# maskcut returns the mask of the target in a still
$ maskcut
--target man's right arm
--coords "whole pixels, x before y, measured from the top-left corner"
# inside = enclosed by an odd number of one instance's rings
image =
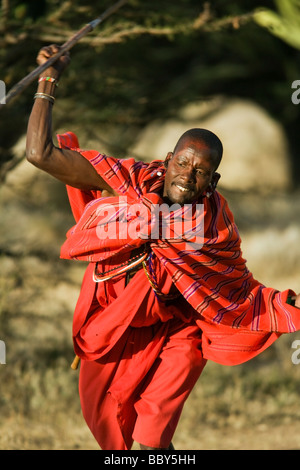
[[[59,79],[62,72],[69,62],[69,54],[64,54],[55,64],[44,72],[42,76],[50,77],[56,81],[54,82],[47,80],[39,82],[37,93],[28,124],[27,136],[26,153],[27,160],[34,165],[50,174],[64,183],[71,186],[84,190],[98,190],[105,191],[106,196],[117,194],[96,171],[89,161],[84,158],[80,153],[72,150],[58,148],[53,144],[52,135],[52,97],[54,97],[56,83]],[[52,55],[58,51],[58,46],[53,45],[40,50],[37,60],[39,64],[43,63]]]

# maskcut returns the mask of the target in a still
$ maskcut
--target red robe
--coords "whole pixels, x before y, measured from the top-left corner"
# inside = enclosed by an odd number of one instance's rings
[[[80,152],[121,197],[121,206],[119,198],[101,198],[101,192],[81,191],[68,187],[68,193],[76,224],[69,232],[60,253],[62,258],[90,261],[84,278],[81,292],[74,315],[73,334],[75,351],[84,360],[81,369],[85,372],[80,387],[84,413],[88,423],[102,448],[121,448],[124,439],[125,448],[130,448],[132,437],[151,447],[168,445],[175,429],[184,401],[201,372],[207,359],[226,365],[240,364],[262,352],[282,334],[300,329],[300,313],[298,309],[286,303],[287,297],[296,294],[290,290],[282,292],[264,286],[252,277],[241,254],[239,234],[226,201],[217,190],[210,198],[202,198],[204,231],[201,249],[190,249],[186,241],[173,237],[172,226],[169,239],[151,239],[150,244],[153,257],[152,269],[161,291],[166,294],[174,284],[181,295],[179,300],[169,304],[159,301],[141,269],[126,288],[124,275],[105,283],[94,284],[92,276],[96,261],[103,270],[113,269],[128,258],[133,249],[143,246],[149,239],[140,236],[105,237],[105,227],[122,231],[122,219],[118,214],[123,202],[126,207],[126,225],[139,222],[136,207],[142,207],[145,215],[140,233],[148,230],[151,211],[155,204],[163,204],[158,192],[163,186],[165,170],[161,161],[149,163],[111,158],[94,151],[80,150],[75,134],[68,133],[58,137],[60,145]],[[151,413],[147,424],[145,403],[154,403],[169,386],[171,395],[161,405],[159,425]],[[165,363],[174,363],[168,370],[169,385],[163,386],[162,376],[158,373],[157,380],[149,381],[149,373],[163,357]],[[190,356],[194,358],[193,366],[184,367],[176,374],[179,361],[166,344],[177,344],[178,335],[186,340],[179,343],[188,364],[192,363]],[[116,426],[109,424],[116,414],[120,428],[115,433],[115,441],[109,433]],[[153,437],[147,439],[142,430],[142,422],[153,429]],[[180,384],[181,372],[189,367],[191,372]],[[141,391],[139,385],[146,382],[148,386]],[[181,394],[176,394],[176,388],[184,387]],[[137,398],[137,393],[148,398]],[[98,386],[100,376],[103,386]]]

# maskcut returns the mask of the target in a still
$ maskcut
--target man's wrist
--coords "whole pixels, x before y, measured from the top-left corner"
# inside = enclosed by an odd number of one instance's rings
[[[51,96],[55,99],[56,89],[58,85],[58,79],[53,75],[49,75],[51,74],[43,73],[45,74],[41,74],[38,80],[37,94],[38,93],[44,93]]]
[[[49,67],[40,74],[40,77],[47,76],[51,77],[58,81],[59,81],[61,73],[54,67]]]

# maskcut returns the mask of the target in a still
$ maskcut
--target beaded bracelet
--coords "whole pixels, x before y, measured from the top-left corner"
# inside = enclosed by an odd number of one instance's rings
[[[54,83],[55,83],[56,86],[58,86],[58,83],[56,79],[52,77],[44,76],[46,77],[40,77],[38,81],[39,83],[44,81],[48,81]]]
[[[41,98],[41,99],[45,99],[52,103],[53,105],[55,101],[55,98],[51,95],[44,93],[37,93],[34,95],[34,99]]]

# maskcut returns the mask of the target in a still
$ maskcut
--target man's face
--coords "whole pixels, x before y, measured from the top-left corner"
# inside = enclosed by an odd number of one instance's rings
[[[165,177],[163,196],[168,199],[171,203],[177,203],[181,205],[187,204],[197,200],[200,195],[209,187],[210,183],[214,182],[217,178],[215,171],[216,167],[216,153],[208,147],[202,142],[189,140],[184,142],[174,153],[169,152],[166,159],[167,165],[167,169]]]

